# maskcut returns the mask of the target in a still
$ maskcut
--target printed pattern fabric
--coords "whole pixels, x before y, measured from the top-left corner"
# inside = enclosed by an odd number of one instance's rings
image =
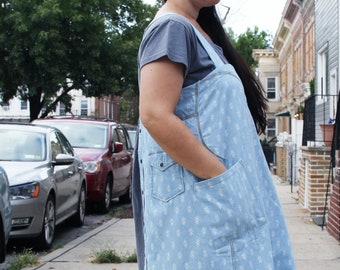
[[[195,30],[198,37],[216,65],[216,69],[202,80],[183,89],[175,111],[176,115],[181,118],[199,140],[219,158],[228,169],[225,173],[213,178],[202,181],[181,166],[165,153],[152,138],[144,127],[140,123],[139,145],[138,152],[140,172],[141,203],[143,207],[143,227],[145,246],[144,270],[205,270],[209,269],[258,270],[296,270],[288,233],[281,206],[259,140],[247,103],[242,84],[233,67],[228,64],[224,64],[201,34]]]

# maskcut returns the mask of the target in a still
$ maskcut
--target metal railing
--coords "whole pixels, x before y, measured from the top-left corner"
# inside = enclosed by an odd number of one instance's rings
[[[336,111],[339,111],[338,105],[339,95],[314,95],[305,100],[304,117],[302,144],[303,146],[307,146],[311,143],[316,145],[323,142],[323,135],[319,124],[327,124],[330,118],[335,118]]]

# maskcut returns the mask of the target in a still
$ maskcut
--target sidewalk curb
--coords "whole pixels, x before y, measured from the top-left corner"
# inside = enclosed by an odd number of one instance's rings
[[[44,256],[39,258],[40,266],[45,263],[50,262],[54,260],[68,252],[73,249],[74,249],[83,243],[91,238],[95,237],[97,235],[110,227],[120,221],[120,219],[113,218],[107,222],[104,223],[98,227],[88,232],[72,241],[68,243],[63,247],[59,248]]]
[[[55,250],[48,254],[39,258],[39,264],[32,267],[28,267],[22,269],[24,270],[33,270],[38,269],[50,262],[52,262],[58,258],[74,249],[88,240],[96,236],[100,233],[106,230],[120,221],[120,219],[114,218],[104,223],[98,227],[69,242],[64,246]]]

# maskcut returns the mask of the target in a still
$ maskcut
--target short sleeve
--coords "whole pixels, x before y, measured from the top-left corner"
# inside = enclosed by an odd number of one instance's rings
[[[189,23],[182,19],[178,18],[171,18],[163,21],[152,27],[146,31],[142,42],[141,42],[139,54],[139,68],[140,68],[149,63],[166,56],[172,61],[183,64],[185,67],[185,76],[187,74],[192,62],[196,58],[197,45],[196,36],[192,27]]]

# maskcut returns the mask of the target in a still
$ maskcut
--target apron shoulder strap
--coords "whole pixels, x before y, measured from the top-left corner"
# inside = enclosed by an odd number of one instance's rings
[[[213,47],[207,39],[193,26],[193,27],[195,31],[196,35],[200,41],[200,42],[204,48],[215,65],[216,68],[225,64],[223,62]]]

